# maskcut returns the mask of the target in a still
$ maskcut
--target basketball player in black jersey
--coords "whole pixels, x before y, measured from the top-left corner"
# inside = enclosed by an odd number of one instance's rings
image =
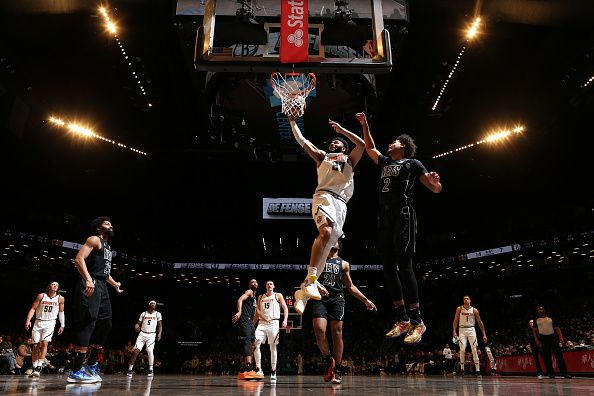
[[[112,326],[112,312],[108,288],[108,284],[114,287],[118,293],[122,293],[121,284],[111,277],[112,251],[108,241],[114,234],[110,218],[106,217],[99,217],[91,222],[91,232],[92,236],[88,237],[85,243],[80,249],[75,259],[76,267],[81,276],[75,287],[75,320],[77,327],[76,342],[76,356],[72,363],[72,372],[68,378],[68,382],[78,382],[87,383],[100,382],[97,359]],[[86,353],[90,349],[86,365],[83,365]]]
[[[414,188],[417,180],[432,192],[439,193],[442,189],[439,175],[434,172],[428,172],[421,162],[413,158],[416,151],[416,145],[411,137],[404,134],[397,137],[388,147],[387,156],[377,150],[364,113],[358,113],[356,117],[363,127],[366,151],[373,161],[381,167],[379,191],[378,228],[378,251],[381,258],[387,288],[391,296],[396,313],[395,323],[386,336],[393,339],[407,332],[404,342],[408,344],[415,344],[420,341],[426,328],[420,316],[419,305],[418,287],[412,263],[416,247],[416,214],[412,205]],[[404,295],[408,304],[408,313],[405,306]]]
[[[252,362],[252,357],[255,347],[255,325],[256,321],[255,316],[257,305],[257,300],[256,293],[258,285],[256,278],[249,281],[249,288],[237,299],[237,311],[232,317],[232,322],[237,324],[238,328],[238,339],[242,347],[242,355],[244,359],[244,364],[239,370],[237,378],[241,380],[262,380],[264,376],[259,372],[260,370]]]
[[[376,306],[354,285],[350,276],[350,268],[349,263],[338,256],[341,246],[340,239],[331,249],[319,280],[325,291],[319,289],[323,296],[321,300],[312,300],[312,321],[317,344],[324,360],[324,381],[337,384],[341,383],[342,378],[341,363],[344,345],[343,346],[342,331],[345,306],[344,288],[350,293],[365,304],[368,310],[377,310]],[[330,320],[330,327],[332,338],[332,344],[333,354],[331,355],[326,335],[327,321]]]

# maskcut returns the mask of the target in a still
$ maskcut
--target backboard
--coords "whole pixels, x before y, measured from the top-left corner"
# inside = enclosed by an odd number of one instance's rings
[[[344,73],[367,74],[388,73],[392,66],[392,49],[389,32],[385,25],[406,26],[408,19],[407,0],[308,0],[308,35],[302,39],[307,42],[308,52],[307,62],[293,64],[281,63],[278,55],[280,46],[280,20],[281,0],[177,0],[177,15],[198,15],[202,22],[197,29],[194,56],[194,64],[197,70],[220,72],[262,72],[285,71],[324,73]]]

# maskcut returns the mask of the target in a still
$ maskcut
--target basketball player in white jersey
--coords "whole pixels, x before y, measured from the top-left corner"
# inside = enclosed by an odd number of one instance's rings
[[[270,345],[271,361],[271,380],[276,382],[277,346],[279,342],[279,332],[280,309],[282,306],[283,314],[282,328],[286,328],[288,317],[288,308],[286,303],[282,294],[274,292],[275,283],[269,279],[266,283],[266,293],[258,297],[258,302],[256,311],[256,315],[259,321],[255,333],[255,346],[254,355],[256,366],[260,370],[259,374],[263,374],[261,367],[261,354],[260,347],[262,343],[266,342]]]
[[[297,312],[302,314],[308,298],[321,301],[322,293],[327,294],[317,281],[318,276],[322,271],[331,248],[343,234],[343,226],[346,218],[347,204],[354,191],[354,169],[364,153],[365,147],[364,140],[332,120],[328,121],[334,131],[348,138],[355,146],[349,155],[349,145],[346,139],[339,136],[332,139],[329,146],[329,153],[321,150],[303,136],[293,117],[288,116],[294,137],[297,142],[316,163],[318,184],[312,199],[312,214],[319,232],[312,246],[308,272],[307,276],[301,287],[295,294],[296,303],[295,307]]]
[[[480,316],[478,309],[470,305],[471,301],[470,296],[466,295],[463,298],[463,305],[458,307],[455,314],[453,322],[453,338],[459,337],[461,374],[464,375],[465,354],[467,343],[469,343],[471,348],[474,362],[476,370],[475,375],[480,376],[480,369],[478,353],[478,342],[475,327],[475,323],[478,324],[483,335],[482,339],[484,343],[487,343],[487,338],[485,328]]]
[[[58,335],[62,334],[65,326],[65,316],[64,312],[65,298],[58,293],[59,289],[59,282],[52,282],[46,287],[46,291],[37,295],[28,313],[25,324],[25,330],[31,329],[31,320],[34,314],[35,320],[32,331],[32,338],[33,342],[32,355],[33,370],[30,377],[39,377],[46,357],[47,349],[49,342],[51,342],[54,333],[57,317],[60,321],[60,327],[58,330]]]
[[[151,300],[148,305],[148,310],[142,313],[134,327],[135,331],[139,332],[131,359],[130,358],[127,374],[128,377],[132,377],[133,373],[133,367],[137,357],[141,350],[145,347],[147,352],[149,366],[147,374],[148,378],[153,376],[154,353],[153,354],[154,348],[156,342],[161,340],[162,330],[162,316],[160,312],[156,311],[156,300]]]

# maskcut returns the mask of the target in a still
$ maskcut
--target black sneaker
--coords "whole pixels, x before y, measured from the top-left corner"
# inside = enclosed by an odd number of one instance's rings
[[[127,376],[130,377],[134,376],[133,375],[133,370],[128,370],[127,372]]]
[[[331,383],[334,384],[341,384],[342,380],[342,376],[341,369],[338,367],[336,367],[333,372],[333,376],[331,380]]]
[[[573,378],[571,375],[567,374],[566,373],[563,377],[567,379],[569,379]]]

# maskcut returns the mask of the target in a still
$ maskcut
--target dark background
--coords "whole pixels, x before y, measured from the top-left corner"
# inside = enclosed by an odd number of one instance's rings
[[[157,273],[169,262],[182,261],[306,263],[315,231],[312,221],[261,221],[262,197],[310,197],[316,184],[314,163],[300,153],[295,161],[283,161],[282,153],[298,153],[298,149],[270,140],[269,124],[250,121],[271,115],[268,105],[231,90],[230,97],[243,101],[235,105],[250,114],[237,149],[235,136],[214,133],[209,118],[209,93],[204,90],[205,75],[194,70],[191,57],[196,17],[175,17],[175,1],[111,1],[112,16],[121,28],[119,36],[148,94],[141,95],[114,39],[106,33],[96,9],[85,2],[68,1],[62,10],[47,9],[47,3],[0,1],[0,163],[1,187],[0,224],[4,229],[83,243],[91,220],[100,215],[110,216],[116,229],[113,249],[139,257],[135,265]],[[378,146],[383,149],[402,130],[416,137],[419,160],[442,176],[443,192],[437,196],[420,187],[415,200],[419,218],[419,261],[438,259],[502,245],[592,230],[594,201],[590,192],[593,98],[592,85],[583,86],[594,73],[594,9],[589,1],[483,1],[481,15],[486,22],[479,40],[471,43],[436,112],[430,109],[463,44],[462,29],[473,19],[474,1],[411,1],[409,24],[391,74],[378,80],[379,95],[368,108],[371,128]],[[378,264],[374,253],[377,169],[366,156],[357,167],[355,196],[349,203],[344,256],[355,264]],[[322,148],[333,135],[324,118],[331,117],[359,133],[353,113],[363,106],[361,98],[351,97],[346,110],[330,92],[321,92],[312,102],[304,120],[307,137]],[[77,139],[46,123],[50,113],[91,123],[100,134],[150,153],[143,157],[100,141]],[[481,139],[492,128],[525,124],[525,134],[492,146],[483,145],[434,160],[432,156]],[[175,289],[175,282],[145,286],[122,270],[136,296],[148,299]],[[27,297],[48,283],[48,274],[37,271]],[[250,273],[228,273],[235,294],[244,290],[234,284],[237,275],[245,285]],[[362,275],[367,283],[380,279],[380,272]],[[74,268],[65,266],[59,276],[75,276]],[[256,151],[243,145],[251,137],[257,142]],[[222,310],[232,312],[232,304],[226,302]],[[278,277],[302,277],[296,273],[283,274]],[[293,284],[287,279],[282,286],[288,290]],[[29,302],[17,308],[24,314]],[[145,307],[137,300],[135,308]]]

